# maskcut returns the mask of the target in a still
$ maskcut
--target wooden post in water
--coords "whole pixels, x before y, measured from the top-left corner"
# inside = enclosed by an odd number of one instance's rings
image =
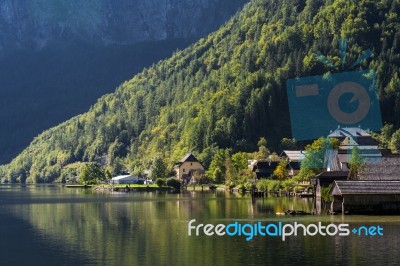
[[[344,202],[344,198],[343,196],[342,205],[342,215],[346,214],[345,213],[345,207]]]

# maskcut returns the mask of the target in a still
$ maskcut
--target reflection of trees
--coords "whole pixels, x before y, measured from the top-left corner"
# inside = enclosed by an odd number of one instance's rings
[[[197,219],[199,223],[203,222],[214,223],[219,219],[225,217],[233,219],[247,216],[250,202],[232,195],[206,193],[162,194],[125,194],[119,199],[109,195],[78,195],[78,200],[74,194],[72,198],[64,199],[58,194],[41,191],[39,196],[30,192],[31,198],[37,203],[12,206],[13,213],[31,223],[37,231],[49,238],[60,239],[67,246],[72,246],[86,253],[95,260],[110,261],[117,265],[136,265],[144,262],[155,265],[162,265],[167,262],[163,260],[174,258],[179,265],[185,264],[203,252],[208,255],[214,248],[214,243],[203,238],[187,238],[187,222],[191,219]],[[205,264],[212,265],[218,261],[223,265],[225,259],[204,256],[203,260]],[[51,204],[51,195],[55,200]],[[186,255],[182,257],[182,248]]]
[[[72,198],[64,199],[60,196],[61,192],[49,192],[45,190],[40,190],[40,196],[34,193],[29,193],[32,199],[37,201],[37,204],[14,205],[13,213],[30,222],[36,230],[50,238],[59,239],[69,247],[74,247],[82,251],[95,260],[110,261],[119,265],[135,265],[145,262],[149,264],[161,265],[166,263],[165,259],[175,258],[177,264],[188,264],[192,258],[198,258],[200,254],[208,254],[213,251],[217,242],[225,242],[226,239],[212,239],[216,241],[207,241],[206,237],[191,238],[187,237],[187,222],[192,219],[196,219],[200,223],[220,223],[226,223],[225,219],[231,220],[252,217],[252,210],[250,198],[228,193],[200,193],[168,194],[125,194],[120,196],[88,194],[80,195],[71,190]],[[202,256],[201,260],[208,265],[224,265],[226,258],[222,257]],[[232,246],[232,250],[239,252],[241,248]],[[51,196],[55,198],[55,203],[51,203]],[[185,256],[181,255],[184,249]]]
[[[241,237],[187,237],[187,224],[189,220],[196,219],[198,223],[226,224],[239,219],[243,221],[258,221],[266,218],[285,219],[289,222],[294,222],[287,217],[267,216],[265,212],[292,209],[305,210],[309,211],[312,206],[311,202],[301,198],[271,197],[256,199],[255,205],[251,205],[251,197],[227,193],[208,193],[158,194],[152,193],[113,195],[100,195],[96,194],[80,195],[73,195],[74,201],[65,199],[64,191],[50,193],[45,189],[36,194],[28,191],[29,197],[38,203],[12,205],[8,207],[14,215],[29,221],[38,232],[45,235],[45,238],[60,239],[66,247],[72,247],[87,255],[100,265],[231,265],[245,264],[247,265],[286,264],[291,258],[296,257],[296,263],[316,261],[316,265],[341,263],[344,258],[348,262],[359,262],[364,250],[369,248],[369,240],[365,238],[294,237],[283,243],[279,238],[257,237],[248,243]],[[342,222],[340,217],[320,216],[303,217],[305,223],[323,220],[327,223],[336,218],[335,223]],[[396,227],[392,227],[392,242],[395,246],[400,240],[396,239]],[[386,238],[373,241],[386,241]],[[387,258],[396,259],[394,255]]]
[[[267,197],[263,198],[257,198],[255,202],[254,207],[256,213],[263,213],[274,214],[278,212],[280,213],[284,212],[288,210],[300,210],[308,212],[311,212],[312,208],[312,199],[305,198],[291,197]]]

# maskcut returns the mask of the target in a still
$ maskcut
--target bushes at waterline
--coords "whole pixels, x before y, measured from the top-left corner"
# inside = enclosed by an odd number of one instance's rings
[[[168,180],[167,178],[166,184],[167,186],[172,187],[176,190],[180,190],[182,184],[181,181],[175,178],[169,178]]]
[[[246,182],[244,184],[244,182],[238,185],[237,188],[241,191],[247,191],[251,190],[251,189],[253,185],[254,184],[248,181]]]
[[[156,185],[157,183],[158,187],[163,187],[165,185],[166,181],[166,179],[164,178],[157,178],[156,181]]]
[[[294,190],[295,184],[296,186],[296,181],[291,179],[290,179],[283,181],[273,180],[265,179],[261,179],[263,180],[259,180],[256,184],[257,189],[260,191],[270,191],[275,192],[279,191],[283,189],[284,190],[290,191]]]
[[[257,189],[260,191],[268,191],[268,185],[271,180],[263,179],[259,181],[258,181],[256,185]]]

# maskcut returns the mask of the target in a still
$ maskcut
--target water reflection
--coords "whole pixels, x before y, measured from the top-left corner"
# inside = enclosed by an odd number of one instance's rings
[[[311,212],[313,204],[312,199],[276,197],[259,198],[253,203],[248,195],[225,193],[208,193],[190,192],[179,194],[136,193],[124,194],[104,194],[94,193],[89,190],[67,189],[61,186],[0,186],[0,214],[2,218],[2,245],[0,251],[2,257],[11,258],[11,254],[18,252],[19,245],[33,248],[21,249],[34,262],[38,254],[45,254],[51,264],[59,259],[69,265],[235,265],[243,264],[250,265],[260,264],[291,265],[302,263],[307,265],[338,264],[358,265],[369,262],[369,264],[392,264],[397,262],[397,250],[399,243],[400,216],[373,217],[369,216],[277,216],[276,212],[283,212],[289,209]],[[385,236],[380,238],[362,237],[293,237],[284,242],[280,238],[258,237],[248,242],[242,237],[187,237],[187,222],[194,218],[200,223],[227,223],[231,221],[272,221],[314,223],[320,221],[327,223],[349,222],[353,226],[365,224],[381,224],[385,229]],[[16,233],[19,239],[13,244],[8,244]],[[40,253],[37,247],[48,252]],[[28,265],[16,262],[12,265]],[[25,233],[17,234],[21,229]]]

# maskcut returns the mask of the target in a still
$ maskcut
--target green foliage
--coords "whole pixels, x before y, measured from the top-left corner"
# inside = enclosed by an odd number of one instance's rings
[[[223,182],[223,174],[220,168],[216,168],[212,174],[211,178],[214,182],[218,184]]]
[[[238,171],[248,168],[247,167],[247,162],[248,158],[247,153],[243,152],[239,152],[232,155],[232,161],[233,165],[237,172]]]
[[[293,138],[294,139],[284,138],[281,141],[280,146],[281,150],[296,150],[297,148],[297,141]]]
[[[105,172],[100,164],[96,163],[86,163],[81,166],[80,174],[78,179],[81,184],[88,185],[96,184],[100,182],[104,182],[107,181],[106,177]]]
[[[156,181],[155,181],[158,187],[163,187],[166,183],[166,179],[164,178],[157,178]]]
[[[170,187],[173,187],[176,191],[180,190],[182,183],[181,185],[181,181],[175,178],[168,178],[166,181],[166,185]]]
[[[229,157],[225,159],[224,165],[226,169],[225,174],[225,184],[233,183],[234,184],[238,184],[240,181],[238,176],[238,172],[236,168],[234,166],[231,157],[230,159]]]
[[[310,180],[310,178],[314,177],[316,174],[314,169],[306,168],[302,167],[299,172],[293,179],[297,181],[297,182],[308,181]]]
[[[333,201],[333,197],[330,193],[331,187],[332,189],[333,184],[331,184],[327,187],[322,187],[321,190],[321,195],[322,199],[326,202],[331,202]]]
[[[253,186],[253,183],[248,181],[244,183],[244,186],[247,191],[251,190]]]
[[[253,158],[259,160],[264,160],[268,159],[269,155],[270,155],[270,151],[264,146],[260,146],[258,152],[256,152],[252,155],[254,155]]]
[[[288,161],[284,159],[281,159],[279,163],[275,170],[274,170],[273,174],[277,179],[281,180],[285,180],[288,176],[289,175],[287,167]]]
[[[395,130],[392,124],[385,124],[382,128],[380,134],[373,133],[372,136],[379,142],[380,146],[385,148],[389,148],[392,136]]]
[[[224,181],[225,177],[226,167],[225,162],[226,160],[229,156],[229,151],[227,150],[219,149],[214,155],[209,168],[206,174],[207,176],[208,177],[216,183],[221,183]]]
[[[267,139],[266,141],[265,137],[261,137],[257,143],[258,148],[259,147],[263,147],[261,146],[267,147]]]
[[[165,178],[167,174],[167,170],[165,165],[162,159],[158,157],[153,160],[150,171],[151,171],[151,175],[152,179]]]
[[[365,160],[363,156],[362,156],[358,147],[356,145],[352,150],[350,160],[349,159],[350,177],[352,179],[357,179],[359,173],[362,169],[365,164]]]
[[[261,137],[257,143],[258,148],[258,152],[254,152],[252,156],[254,158],[252,159],[261,160],[265,160],[269,158],[270,152],[267,147],[267,140],[263,137]]]
[[[301,169],[298,175],[298,180],[307,180],[313,176],[323,171],[325,157],[327,150],[333,149],[337,149],[341,143],[337,139],[333,138],[325,138],[321,137],[313,142],[313,143],[305,147],[306,152],[305,157],[301,164]]]
[[[60,182],[64,183],[68,181],[77,181],[77,179],[80,175],[81,170],[83,167],[84,163],[74,163],[72,164],[67,165],[61,170],[61,174],[59,179],[57,180]]]
[[[398,153],[400,152],[400,129],[398,130],[392,135],[390,143],[390,147],[393,152]]]
[[[378,141],[381,147],[392,149],[390,150],[395,153],[399,153],[400,149],[400,130],[395,131],[394,126],[391,124],[385,124],[381,130],[380,134],[373,133],[375,134],[371,135],[375,138],[374,139]]]
[[[271,180],[266,179],[262,179],[262,180],[257,181],[256,186],[258,190],[263,191],[268,191],[268,186],[271,181]]]
[[[281,183],[284,190],[292,191],[293,190],[296,183],[297,183],[296,181],[292,179],[287,179],[289,180],[286,180]]]
[[[279,181],[274,180],[270,180],[268,184],[268,191],[279,191],[282,187],[281,182]]]
[[[363,50],[371,49],[376,56],[355,69],[370,68],[376,71],[383,118],[396,128],[400,126],[400,82],[398,77],[400,52],[398,48],[400,21],[397,15],[400,6],[392,1],[303,1],[253,0],[239,13],[217,31],[167,59],[145,70],[120,86],[115,93],[103,96],[85,113],[42,133],[16,158],[8,165],[2,168],[3,178],[12,182],[50,182],[59,177],[62,170],[66,165],[76,162],[97,162],[113,166],[117,157],[131,170],[140,164],[146,170],[151,164],[151,158],[162,157],[165,165],[169,168],[188,150],[201,154],[209,168],[206,175],[215,182],[223,182],[226,174],[224,163],[231,153],[242,151],[249,152],[260,148],[255,158],[266,159],[269,154],[266,139],[270,148],[277,148],[283,136],[289,136],[290,128],[285,83],[288,78],[319,75],[335,70],[322,64],[316,60],[317,51],[329,55],[331,60],[340,67],[340,56],[337,46],[339,38],[347,37],[349,45],[345,66],[346,70],[360,55]],[[312,144],[309,155],[305,162],[316,174],[321,168],[321,155],[326,142]],[[300,177],[308,179],[310,172],[303,167]]]

